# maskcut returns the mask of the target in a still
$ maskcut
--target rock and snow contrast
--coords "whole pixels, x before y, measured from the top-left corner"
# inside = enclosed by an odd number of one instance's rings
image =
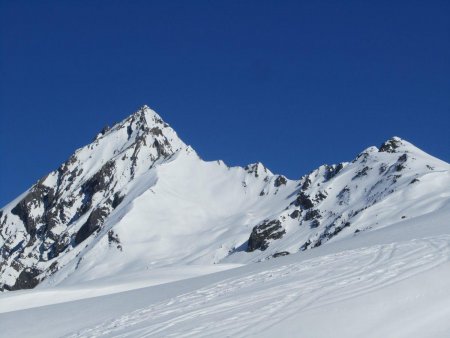
[[[92,143],[78,150],[56,170],[0,210],[0,335],[11,337],[85,337],[96,336],[147,337],[275,336],[333,337],[448,337],[450,333],[450,213],[450,165],[425,153],[405,140],[393,136],[379,147],[369,147],[350,162],[322,166],[296,181],[274,174],[261,163],[240,167],[229,167],[221,161],[205,162],[156,113],[145,106],[125,120],[100,132]]]

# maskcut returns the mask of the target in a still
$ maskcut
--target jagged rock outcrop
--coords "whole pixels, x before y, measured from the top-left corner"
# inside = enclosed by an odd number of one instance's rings
[[[250,236],[248,243],[247,251],[250,252],[254,251],[258,249],[263,251],[267,249],[271,240],[275,240],[281,238],[286,232],[281,225],[281,222],[278,220],[264,220],[262,223],[254,227]]]

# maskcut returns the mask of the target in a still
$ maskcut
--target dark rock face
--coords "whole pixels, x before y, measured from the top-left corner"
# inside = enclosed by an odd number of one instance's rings
[[[106,190],[108,187],[115,167],[114,162],[108,161],[103,167],[82,185],[81,190],[85,197],[85,204],[90,206],[92,198],[94,194],[100,191]]]
[[[112,245],[116,245],[117,249],[119,249],[121,252],[122,250],[122,246],[120,240],[118,236],[113,230],[109,230],[108,233],[108,242],[110,246]]]
[[[17,279],[15,283],[12,287],[5,285],[5,289],[11,291],[19,290],[24,289],[31,289],[35,287],[40,281],[37,277],[40,273],[40,271],[34,268],[27,268],[22,271]]]
[[[16,215],[21,219],[24,224],[26,231],[32,236],[34,236],[36,232],[36,228],[37,224],[40,220],[32,217],[30,214],[31,209],[33,205],[43,204],[45,212],[47,211],[53,201],[54,197],[54,193],[53,189],[47,187],[38,182],[31,190],[11,211],[15,215]]]
[[[380,152],[382,152],[395,153],[397,148],[399,148],[401,145],[401,140],[397,138],[393,138],[385,142],[380,146],[379,151]]]
[[[387,169],[387,165],[384,163],[382,163],[379,168],[379,173],[380,175],[384,173],[384,171],[385,173]]]
[[[397,171],[401,171],[406,167],[402,164],[398,164],[397,166],[396,164],[395,170]]]
[[[253,163],[255,164],[251,164],[244,167],[244,170],[250,174],[253,174],[257,179],[260,175],[267,174],[267,168],[265,167],[260,163]]]
[[[82,226],[77,233],[75,237],[75,246],[81,243],[93,233],[100,228],[103,223],[104,219],[108,216],[109,209],[105,207],[99,208],[92,211],[87,220]]]
[[[70,244],[70,238],[67,236],[65,236],[60,238],[56,238],[54,243],[51,246],[49,251],[47,255],[47,260],[50,260],[56,257],[65,250],[67,249]]]
[[[351,225],[350,222],[344,222],[346,223],[336,226],[332,232],[331,231],[329,239],[330,238],[335,236],[345,228],[350,226]]]
[[[308,249],[308,248],[311,244],[311,240],[309,240],[307,241],[300,246],[300,251],[304,251]]]
[[[327,195],[327,193],[325,192],[320,191],[315,195],[314,200],[317,204],[318,203],[326,199]]]
[[[159,141],[155,139],[154,144],[153,142],[153,146],[157,151],[158,157],[167,157],[169,155],[166,150],[166,149]]]
[[[109,125],[105,125],[101,130],[96,136],[96,137],[92,140],[95,141],[99,138],[106,134],[111,128]]]
[[[314,219],[317,219],[321,217],[320,213],[319,211],[315,209],[310,209],[312,210],[309,210],[305,213],[304,220],[307,221]]]
[[[355,176],[351,179],[354,180],[360,178],[364,176],[367,176],[367,172],[371,169],[369,167],[365,166],[364,168],[357,172]]]
[[[102,135],[106,134],[106,132],[107,132],[111,129],[109,125],[107,125],[103,127],[100,133]]]
[[[276,187],[280,187],[282,185],[286,185],[287,181],[286,177],[280,175],[280,176],[277,177],[274,183],[275,188]]]
[[[262,251],[267,250],[270,240],[275,240],[280,238],[287,232],[282,228],[280,220],[265,220],[260,224],[254,227],[250,236],[248,243],[247,252],[252,252],[258,249]]]
[[[301,186],[301,190],[305,191],[306,190],[310,187],[311,183],[312,183],[310,178],[306,177],[303,182]]]
[[[295,205],[299,206],[303,209],[306,210],[311,208],[314,206],[313,202],[310,197],[305,193],[303,191],[299,193],[299,194],[295,201]]]
[[[311,222],[310,227],[311,229],[318,228],[320,225],[320,221],[317,219],[315,219]]]
[[[342,163],[337,164],[339,165],[328,166],[327,164],[326,169],[325,179],[328,180],[332,179],[334,177],[344,168],[344,164]]]
[[[297,219],[300,215],[300,211],[298,210],[294,210],[289,216],[293,219]]]
[[[408,157],[406,153],[402,155],[398,158],[398,163],[403,163],[407,161]]]
[[[405,167],[404,163],[406,162],[408,157],[406,153],[399,157],[396,165],[395,168],[396,171],[400,171],[404,169]]]
[[[277,252],[271,256],[273,257],[274,258],[275,258],[283,256],[289,255],[290,253],[286,251],[280,251],[282,252]]]
[[[123,200],[125,196],[121,196],[120,193],[116,192],[114,195],[114,196],[111,206],[112,204],[112,208],[115,209]]]
[[[157,127],[152,127],[154,128],[150,129],[150,133],[151,133],[156,136],[163,136],[162,130],[161,129]]]
[[[330,224],[326,229],[320,236],[319,238],[312,247],[314,248],[319,246],[325,241],[327,241],[334,237],[338,234],[345,228],[349,227],[351,225],[350,222],[346,222],[338,225],[334,223]]]
[[[336,197],[339,199],[339,205],[346,204],[348,204],[350,199],[350,188],[347,186],[345,186],[337,195]]]

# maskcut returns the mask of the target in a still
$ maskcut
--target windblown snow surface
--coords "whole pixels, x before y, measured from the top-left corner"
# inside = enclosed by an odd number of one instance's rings
[[[401,221],[393,226],[332,243],[314,250],[192,278],[171,282],[167,281],[220,270],[196,267],[191,271],[182,268],[149,275],[144,273],[112,283],[108,281],[76,286],[11,292],[1,295],[0,321],[1,337],[265,337],[448,337],[450,332],[450,253],[449,204],[438,211],[410,220]],[[159,285],[143,287],[146,283]]]
[[[450,337],[450,165],[431,156],[398,137],[388,140],[379,148],[369,147],[350,162],[322,166],[296,181],[272,173],[260,163],[244,167],[228,167],[221,161],[205,162],[154,112],[145,107],[132,116],[98,135],[93,143],[77,151],[66,163],[2,209],[0,215],[0,285],[6,290],[0,294],[0,337],[369,337]]]

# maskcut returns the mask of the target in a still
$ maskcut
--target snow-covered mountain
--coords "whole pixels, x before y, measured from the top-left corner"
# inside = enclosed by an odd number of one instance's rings
[[[204,162],[193,149],[180,140],[174,130],[149,108],[145,106],[125,120],[100,132],[92,143],[78,150],[56,170],[42,179],[0,211],[0,289],[14,290],[53,285],[71,285],[149,270],[188,265],[211,265],[219,263],[245,264],[269,259],[319,247],[328,242],[337,241],[420,217],[443,208],[450,200],[450,165],[425,153],[408,142],[396,137],[386,141],[379,148],[371,147],[363,151],[351,162],[322,166],[297,181],[272,173],[260,163],[239,167],[229,167],[221,161]]]

